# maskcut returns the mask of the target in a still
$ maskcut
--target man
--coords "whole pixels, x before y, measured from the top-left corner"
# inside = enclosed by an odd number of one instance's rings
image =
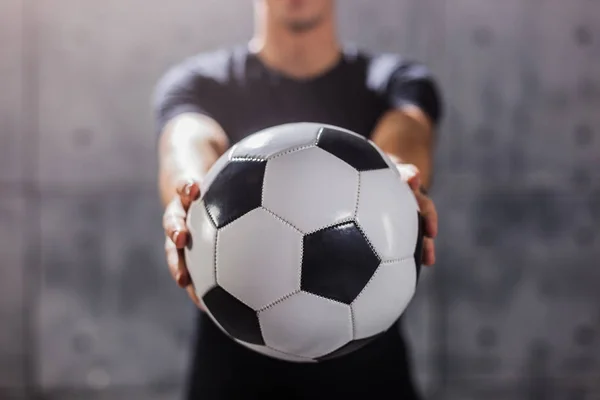
[[[198,55],[171,69],[157,86],[156,112],[161,135],[159,147],[160,170],[159,177],[160,192],[166,208],[164,219],[167,259],[173,277],[199,307],[182,255],[188,234],[185,224],[186,211],[192,201],[199,197],[199,185],[204,173],[229,146],[250,134],[266,127],[291,122],[313,121],[340,126],[368,137],[396,160],[412,164],[397,164],[414,191],[426,220],[424,252],[424,265],[434,264],[433,238],[436,234],[437,218],[433,204],[423,193],[431,182],[432,154],[435,127],[441,115],[437,89],[428,71],[423,65],[390,55],[370,56],[341,46],[336,37],[334,0],[255,0],[257,30],[249,46]],[[317,364],[295,364],[272,359],[245,349],[222,334],[204,313],[200,312],[194,359],[190,377],[189,399],[257,399],[272,395],[287,399],[354,398],[401,398],[405,400],[418,398],[411,381],[405,347],[398,329],[393,329],[365,348],[342,358]]]

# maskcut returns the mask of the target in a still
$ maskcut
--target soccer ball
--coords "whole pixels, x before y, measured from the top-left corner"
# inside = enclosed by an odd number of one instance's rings
[[[198,297],[213,321],[236,342],[268,356],[295,362],[316,362],[347,354],[363,346],[392,327],[403,312],[414,294],[420,266],[422,235],[418,204],[408,185],[402,181],[396,168],[389,158],[364,137],[338,127],[312,123],[295,123],[273,127],[247,137],[224,154],[209,171],[201,185],[202,198],[191,205],[187,221],[192,238],[185,252],[186,262]]]

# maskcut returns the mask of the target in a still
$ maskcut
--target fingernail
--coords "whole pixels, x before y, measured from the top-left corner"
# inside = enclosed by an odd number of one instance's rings
[[[173,241],[176,245],[178,240],[178,239],[180,235],[180,231],[175,231],[173,234]]]
[[[180,276],[180,284],[182,287],[186,287],[189,286],[189,278],[187,274],[183,272],[182,272]]]
[[[188,196],[191,194],[192,183],[189,183],[185,185],[184,189],[184,193],[187,197]]]

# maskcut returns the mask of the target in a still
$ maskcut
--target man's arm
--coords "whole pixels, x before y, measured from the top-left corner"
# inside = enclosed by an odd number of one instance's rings
[[[163,225],[166,237],[165,248],[169,269],[173,278],[180,287],[185,288],[189,296],[198,307],[202,307],[193,287],[185,262],[183,250],[188,240],[188,229],[185,222],[187,212],[193,200],[197,199],[200,194],[200,183],[206,173],[218,158],[225,152],[228,146],[228,139],[219,124],[209,117],[198,113],[184,113],[176,116],[167,122],[161,134],[159,145],[159,171],[158,176],[160,196],[165,209],[163,216]]]
[[[219,124],[211,118],[205,115],[196,113],[184,113],[175,117],[166,124],[161,135],[159,143],[159,175],[158,179],[160,195],[162,202],[165,206],[178,195],[177,189],[189,182],[200,182],[205,174],[219,157],[227,150],[229,143],[227,136]]]
[[[177,187],[181,185],[183,180],[199,182],[218,157],[228,148],[228,140],[222,128],[212,115],[218,108],[216,100],[221,85],[214,77],[219,75],[226,66],[226,59],[213,54],[207,54],[190,58],[168,70],[156,85],[153,100],[153,107],[160,139],[158,148],[159,166],[158,180],[161,200],[165,206],[177,195]]]
[[[170,273],[179,286],[186,289],[190,297],[197,306],[201,307],[185,264],[184,249],[189,238],[186,222],[187,212],[192,202],[200,196],[200,183],[210,168],[229,146],[228,139],[222,128],[211,115],[210,110],[216,110],[214,96],[219,87],[211,77],[215,71],[215,62],[210,62],[205,66],[203,60],[193,59],[172,69],[160,80],[156,88],[154,100],[154,110],[160,136],[158,150],[159,169],[158,174],[158,183],[161,201],[165,207],[163,218],[163,225],[165,232],[165,250]]]
[[[434,136],[433,125],[427,115],[415,106],[408,106],[401,109],[389,111],[381,118],[374,131],[372,137],[372,141],[395,160],[415,165],[420,171],[422,185],[426,190],[430,187],[432,176],[432,163],[434,143]]]
[[[432,159],[435,140],[435,129],[441,117],[442,111],[441,97],[436,83],[429,69],[423,64],[388,55],[383,55],[373,59],[369,74],[369,81],[373,83],[373,87],[382,97],[389,109],[380,120],[371,136],[372,140],[385,152],[403,163],[413,164],[419,169],[421,184],[426,190],[430,185],[432,178]]]

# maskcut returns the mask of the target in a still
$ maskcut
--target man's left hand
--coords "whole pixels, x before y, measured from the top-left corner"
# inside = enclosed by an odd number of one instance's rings
[[[435,262],[435,252],[434,239],[437,235],[438,229],[438,220],[436,208],[433,202],[422,189],[420,174],[418,168],[411,164],[396,163],[396,166],[403,180],[407,182],[413,191],[417,200],[418,204],[420,208],[420,212],[425,221],[424,231],[423,253],[423,257],[422,261],[423,265],[432,266]]]

